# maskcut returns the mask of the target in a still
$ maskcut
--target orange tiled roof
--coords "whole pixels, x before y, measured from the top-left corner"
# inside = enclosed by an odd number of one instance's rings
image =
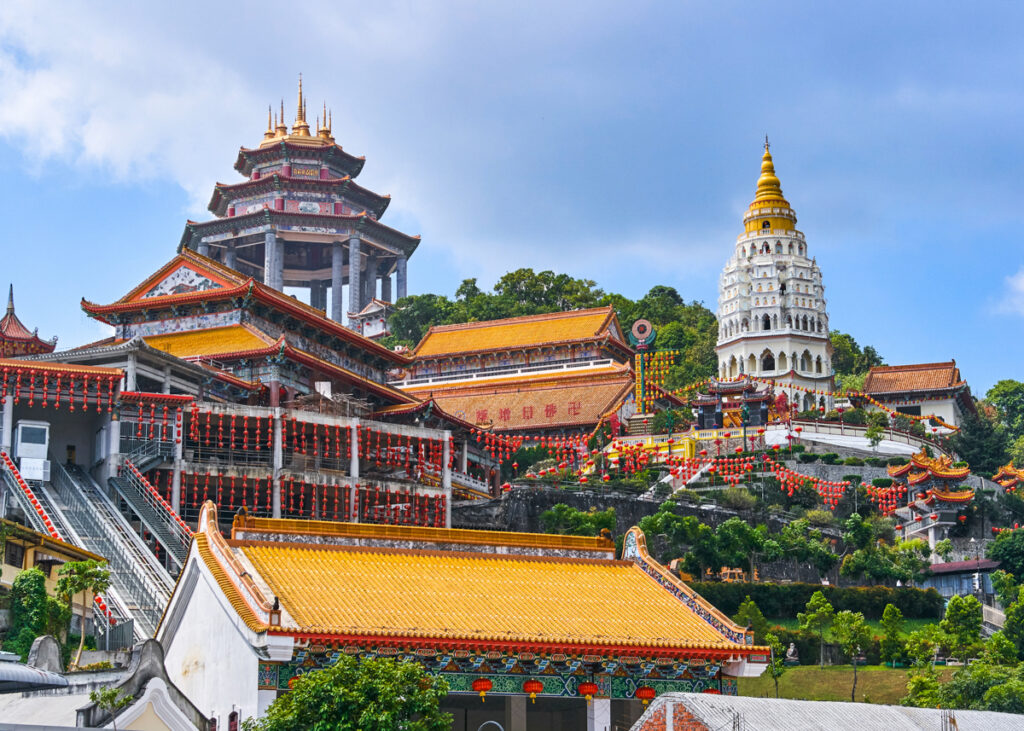
[[[44,361],[33,361],[17,359],[0,359],[0,369],[19,369],[26,371],[57,373],[67,373],[114,377],[119,378],[123,375],[123,371],[119,368],[80,365],[67,363]]]
[[[879,366],[871,369],[865,381],[863,391],[872,395],[916,391],[930,391],[951,389],[963,384],[958,367],[954,361],[949,362],[892,366]]]
[[[590,340],[601,337],[608,331],[611,323],[617,322],[613,307],[609,307],[527,316],[498,320],[431,327],[414,351],[416,357],[433,357],[451,354],[544,346],[548,344]]]
[[[447,413],[475,424],[488,424],[499,430],[541,429],[562,426],[583,426],[597,423],[603,415],[615,408],[633,387],[633,378],[627,374],[618,378],[572,379],[566,378],[539,383],[513,384],[500,387],[474,388],[434,392],[432,397]]]
[[[257,350],[272,344],[274,340],[255,329],[242,324],[199,330],[192,330],[144,337],[145,342],[152,347],[183,359],[206,357]]]

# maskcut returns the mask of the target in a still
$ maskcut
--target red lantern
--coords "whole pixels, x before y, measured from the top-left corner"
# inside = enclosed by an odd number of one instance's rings
[[[531,679],[524,682],[522,687],[524,692],[529,694],[531,702],[535,703],[536,695],[541,692],[542,692],[544,687],[541,681],[535,679]]]
[[[472,684],[472,689],[480,695],[482,702],[484,702],[486,693],[492,689],[493,685],[492,681],[487,678],[476,678]]]
[[[657,693],[654,688],[647,686],[641,686],[636,689],[635,696],[636,698],[641,700],[645,706],[656,697]]]
[[[591,681],[586,681],[577,685],[578,694],[584,696],[589,704],[593,697],[597,693],[599,689],[597,684]]]

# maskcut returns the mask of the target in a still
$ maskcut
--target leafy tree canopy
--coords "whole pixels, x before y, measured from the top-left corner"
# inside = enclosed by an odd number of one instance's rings
[[[987,545],[986,556],[991,559],[1000,561],[1002,570],[1012,574],[1019,581],[1024,575],[1024,529],[1000,532],[995,540]]]
[[[842,376],[853,376],[859,374],[866,374],[872,367],[885,364],[883,360],[874,347],[870,346],[861,347],[851,335],[834,330],[830,332],[830,340],[833,347],[832,363],[837,375]],[[851,382],[848,386],[845,380],[844,387],[853,387]]]
[[[392,731],[397,728],[412,731],[447,731],[451,726],[451,716],[440,711],[440,703],[447,693],[447,684],[442,678],[429,676],[417,662],[399,662],[386,658],[362,660],[343,654],[333,666],[302,675],[294,683],[290,691],[280,696],[269,706],[266,716],[258,720],[247,719],[243,726],[248,731]]]
[[[986,394],[985,400],[996,409],[1001,424],[1004,428],[1008,439],[1012,442],[1024,436],[1024,382],[1010,379],[1005,379],[997,382]]]
[[[995,473],[1007,460],[1007,436],[1005,427],[988,416],[984,410],[979,410],[978,415],[970,414],[962,422],[959,430],[951,439],[951,444],[960,457],[969,464],[974,472]]]
[[[560,502],[541,514],[540,521],[546,532],[566,535],[589,536],[599,536],[604,529],[613,534],[616,527],[615,508],[610,507],[602,511],[592,508],[588,511],[581,511]]]

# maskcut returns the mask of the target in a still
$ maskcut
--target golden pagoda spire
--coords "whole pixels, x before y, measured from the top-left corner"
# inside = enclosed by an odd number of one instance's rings
[[[295,121],[292,127],[292,134],[298,136],[302,136],[306,137],[310,136],[309,130],[309,126],[306,120],[306,106],[303,98],[302,77],[301,73],[299,74],[298,95],[298,101]]]
[[[264,134],[264,141],[273,139],[275,135],[274,126],[272,122],[272,106],[268,104],[268,120],[267,118],[268,125],[267,129]]]
[[[284,111],[283,98],[280,104],[280,115],[276,118],[275,131],[275,137],[283,137],[287,136],[288,132],[287,126],[284,122]]]
[[[773,161],[770,151],[770,145],[766,134],[761,169],[761,174],[758,180],[757,189],[754,201],[769,200],[767,199],[780,200],[784,200],[780,182],[775,173]]]
[[[323,127],[318,128],[317,136],[322,139],[333,143],[333,138],[331,134],[331,129],[328,115],[328,111],[326,107],[326,102],[323,103]]]

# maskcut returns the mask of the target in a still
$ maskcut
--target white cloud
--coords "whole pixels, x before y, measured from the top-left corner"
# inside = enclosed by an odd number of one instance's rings
[[[1005,286],[1002,297],[995,307],[995,311],[1004,314],[1011,314],[1024,316],[1024,268],[1022,268],[1014,274],[1006,277],[1004,281]]]

